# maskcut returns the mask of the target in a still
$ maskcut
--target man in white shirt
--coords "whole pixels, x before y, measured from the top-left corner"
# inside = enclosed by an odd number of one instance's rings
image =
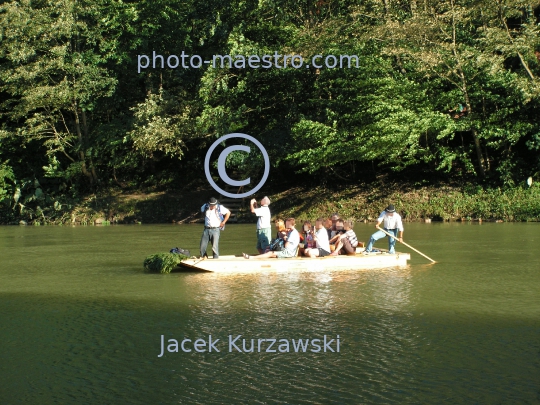
[[[208,242],[212,242],[213,259],[219,259],[219,244],[220,230],[223,229],[231,214],[230,210],[219,204],[213,196],[209,201],[201,207],[201,212],[205,213],[205,225],[200,244],[200,252],[202,258],[208,257],[206,252],[208,244]]]
[[[264,253],[266,249],[270,244],[271,238],[271,214],[268,206],[270,202],[269,198],[266,195],[260,202],[261,208],[255,208],[256,200],[254,199],[250,200],[251,212],[253,213],[258,217],[257,226],[257,245],[256,247],[260,254]]]
[[[314,236],[314,239],[316,243],[316,248],[305,249],[304,255],[313,258],[318,257],[322,257],[330,255],[330,248],[327,229],[324,226],[325,218],[317,218],[315,225],[316,232]]]
[[[394,205],[391,204],[380,214],[375,227],[378,228],[382,222],[384,230],[393,235],[397,238],[398,231],[400,232],[399,241],[403,243],[403,232],[404,230],[401,217],[397,212],[396,214]],[[379,230],[372,235],[364,253],[367,254],[372,251],[373,245],[376,241],[387,236],[383,231]],[[389,254],[395,254],[395,247],[396,239],[392,237],[388,236],[389,240]]]
[[[288,218],[285,224],[287,232],[287,235],[283,238],[285,242],[283,251],[271,251],[259,255],[253,256],[243,253],[244,259],[256,259],[279,258],[286,258],[295,257],[297,253],[297,249],[300,242],[300,236],[298,232],[295,228],[295,218]]]

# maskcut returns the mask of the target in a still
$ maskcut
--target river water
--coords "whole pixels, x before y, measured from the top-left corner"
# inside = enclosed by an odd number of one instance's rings
[[[406,224],[405,241],[439,262],[434,265],[412,251],[410,267],[400,269],[269,273],[229,275],[191,273],[145,274],[141,264],[147,255],[179,246],[196,252],[202,230],[200,225],[159,225],[92,227],[0,227],[0,404],[382,404],[539,404],[540,400],[540,263],[538,256],[540,224],[522,223]],[[325,352],[285,350],[266,353],[266,341],[251,353],[229,352],[229,335],[250,346],[251,339],[293,339],[334,339]],[[255,225],[230,225],[221,235],[221,255],[255,251]],[[185,341],[190,352],[166,352],[161,358],[161,337]],[[210,334],[219,352],[194,352],[193,341],[199,338],[208,341]],[[359,224],[355,228],[360,240],[367,240],[374,229],[372,224]],[[375,246],[387,247],[385,238]]]

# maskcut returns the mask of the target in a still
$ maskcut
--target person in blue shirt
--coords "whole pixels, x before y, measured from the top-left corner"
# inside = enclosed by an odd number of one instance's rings
[[[284,249],[280,251],[270,251],[259,255],[253,256],[243,253],[244,259],[256,259],[279,258],[286,258],[295,257],[297,254],[297,249],[300,242],[300,235],[295,228],[295,218],[288,218],[285,223],[285,226],[287,230],[287,235],[283,237],[285,242]]]

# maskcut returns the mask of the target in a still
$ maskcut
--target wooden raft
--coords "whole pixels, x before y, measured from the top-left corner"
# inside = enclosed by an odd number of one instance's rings
[[[410,254],[406,253],[386,254],[381,253],[366,255],[358,254],[350,256],[330,256],[319,258],[298,257],[283,259],[274,258],[259,260],[251,260],[245,259],[240,255],[219,256],[221,258],[215,260],[211,258],[205,259],[188,259],[181,262],[179,266],[188,269],[207,272],[222,273],[247,273],[271,271],[282,271],[301,270],[308,271],[373,269],[393,267],[402,267],[407,266],[407,261],[410,260]]]

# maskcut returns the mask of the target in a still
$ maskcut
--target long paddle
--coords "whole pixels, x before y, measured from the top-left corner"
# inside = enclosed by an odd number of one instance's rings
[[[423,256],[429,260],[433,263],[435,263],[437,262],[421,252],[410,245],[404,242],[400,242],[402,243],[406,246]],[[390,237],[391,237],[399,241],[399,239],[395,237],[395,236],[387,232],[383,229],[377,226],[377,230],[378,229]]]

